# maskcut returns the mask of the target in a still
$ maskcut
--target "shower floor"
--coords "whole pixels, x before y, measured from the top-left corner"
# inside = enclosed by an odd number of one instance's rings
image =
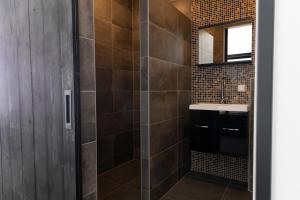
[[[140,162],[137,160],[132,160],[125,163],[104,173],[104,174],[98,176],[98,187],[99,200],[140,200],[141,191],[140,178]],[[180,181],[171,188],[160,200],[252,200],[252,193],[243,190],[235,189],[229,185],[222,185],[199,180],[188,177],[183,177]]]
[[[98,199],[101,200],[139,200],[141,192],[140,191],[140,162],[137,160],[131,160],[100,175],[98,175]]]
[[[189,177],[183,177],[177,184],[171,188],[167,194],[161,200],[252,200],[252,193],[245,191],[232,188],[230,184],[226,185],[221,185],[213,183],[209,183],[204,181],[200,181]]]

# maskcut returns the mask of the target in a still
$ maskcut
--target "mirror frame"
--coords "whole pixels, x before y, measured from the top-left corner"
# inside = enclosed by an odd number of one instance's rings
[[[213,25],[202,26],[198,27],[198,32],[201,30],[209,28],[224,26],[225,27],[236,26],[246,24],[252,24],[252,27],[256,26],[255,25],[255,20],[252,18],[248,17],[243,19],[228,21],[230,22],[211,24]],[[207,67],[214,66],[227,65],[246,64],[255,64],[253,57],[253,56],[255,52],[253,48],[251,53],[252,55],[251,60],[247,61],[241,61],[229,62],[225,61],[221,63],[208,63],[200,64],[199,61],[199,50],[197,50],[197,62],[196,66],[201,67]],[[252,28],[253,35],[252,36],[252,42],[255,35]],[[227,46],[227,44],[225,44],[225,50],[224,54],[225,54]],[[253,43],[252,44],[253,46]]]
[[[271,200],[271,173],[272,165],[271,167],[272,155],[272,119],[273,85],[273,58],[274,36],[274,10],[275,4],[274,0],[257,0],[257,25],[256,64],[256,95],[255,118],[255,156],[254,158],[255,162],[254,167],[255,177],[254,192],[255,200]]]

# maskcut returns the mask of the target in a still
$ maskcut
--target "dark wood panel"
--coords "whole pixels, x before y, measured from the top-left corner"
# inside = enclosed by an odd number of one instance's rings
[[[72,129],[64,129],[64,102],[63,94],[65,89],[74,90],[73,36],[72,17],[72,0],[13,0],[11,1],[1,1],[0,6],[0,93],[0,199],[11,200],[70,200],[76,199],[76,161],[75,154],[76,150],[74,125]],[[75,120],[73,113],[72,117],[73,125]]]

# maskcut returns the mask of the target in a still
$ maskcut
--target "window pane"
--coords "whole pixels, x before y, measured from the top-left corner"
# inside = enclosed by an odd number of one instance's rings
[[[252,26],[250,23],[249,25],[245,25],[228,28],[228,55],[245,53],[249,53],[252,52]]]

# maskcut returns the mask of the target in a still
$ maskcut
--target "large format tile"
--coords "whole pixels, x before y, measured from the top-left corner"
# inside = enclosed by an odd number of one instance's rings
[[[92,142],[90,143],[84,144],[81,149],[82,151],[82,191],[83,195],[87,194],[91,194],[97,190],[96,185],[97,187],[97,175],[96,177],[97,171],[97,155],[96,157],[97,151],[97,146],[96,142]]]
[[[150,130],[150,147],[151,155],[153,155],[159,153],[169,147],[173,145],[177,142],[178,138],[177,133],[177,118],[173,120],[165,121],[160,123],[151,125]]]
[[[108,200],[140,200],[141,198],[141,192],[138,190],[132,188],[130,187],[124,186],[114,192],[110,195],[103,199]]]
[[[106,68],[111,69],[112,67],[113,58],[112,55],[112,46],[110,45],[105,45],[100,43],[102,42],[96,42],[95,53],[95,57],[96,67],[99,68]]]
[[[94,38],[94,27],[93,4],[93,0],[79,0],[79,22],[79,32],[80,36],[81,36],[92,39],[93,38]]]
[[[150,23],[149,29],[149,56],[154,57],[169,61],[175,63],[176,63],[177,59],[176,36],[169,32],[164,29],[163,29],[152,23]]]
[[[111,19],[111,14],[112,0],[94,0],[94,5],[95,13],[94,11],[95,18],[104,19],[102,20],[110,21]]]
[[[96,71],[96,84],[97,92],[104,91],[111,91],[112,87],[112,70],[110,69],[103,69],[97,68]]]
[[[105,21],[101,19],[95,19],[95,39],[96,43],[104,44],[108,46],[111,46],[112,44],[112,26],[111,22]]]
[[[149,74],[150,90],[154,91],[165,90],[176,90],[177,88],[177,72],[178,68],[177,65],[157,59],[153,58],[150,58],[149,63]]]
[[[227,189],[224,195],[222,200],[252,200],[252,194],[249,192],[231,188],[227,188]]]
[[[94,50],[95,52],[94,40],[87,39],[83,38],[80,38],[80,85],[80,89],[83,90],[89,90],[87,91],[95,90],[96,83],[95,78],[95,57]]]
[[[112,28],[113,46],[113,47],[130,50],[131,52],[132,48],[132,35],[130,30],[126,29],[116,25],[113,25]]]
[[[132,52],[132,51],[117,48],[113,48],[113,67],[114,69],[127,70],[133,70]]]
[[[113,73],[113,89],[114,91],[119,90],[128,90],[132,91],[133,89],[133,75],[132,71],[124,70],[114,70]]]
[[[121,112],[111,113],[104,114],[100,116],[99,117],[97,121],[98,123],[98,128],[100,128],[101,132],[101,136],[109,135],[114,133],[123,132],[127,131],[132,129],[132,112],[130,111],[125,111]]]
[[[95,93],[96,92],[81,92],[81,131],[82,143],[86,143],[91,141],[95,141],[96,135],[96,128],[95,130],[96,122],[96,105],[95,98],[96,100]]]
[[[123,1],[117,0],[112,0],[112,20],[113,24],[115,24],[127,29],[131,29],[132,27],[132,5],[131,0],[121,0]]]
[[[171,176],[178,168],[178,148],[175,146],[171,148],[158,154],[151,158],[150,165],[150,185],[151,189],[153,189],[160,185],[162,181]]]
[[[100,179],[103,178],[111,181],[115,183],[123,185],[124,184],[126,184],[130,182],[134,179],[138,177],[140,174],[140,170],[139,163],[136,162],[138,161],[132,160],[134,161],[129,161],[129,162],[115,168],[106,172],[102,175],[101,174]]]
[[[150,92],[150,122],[153,123],[160,122],[166,120],[177,118],[177,93],[176,91],[172,91],[166,92],[162,91],[164,92]]]
[[[181,179],[166,195],[166,197],[171,199],[174,200],[221,200],[226,187],[224,186],[204,182],[185,177],[185,178]]]

